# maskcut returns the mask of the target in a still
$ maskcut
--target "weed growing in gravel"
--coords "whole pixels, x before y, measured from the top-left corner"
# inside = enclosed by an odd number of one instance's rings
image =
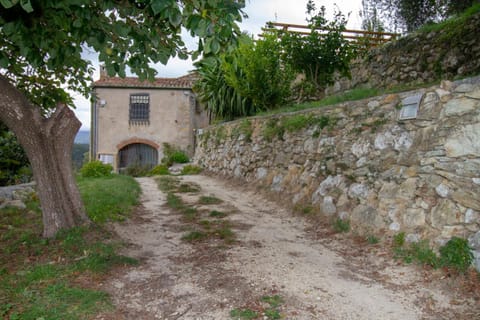
[[[278,309],[284,302],[283,298],[281,296],[277,295],[272,295],[274,296],[263,296],[261,300],[269,305],[269,307],[264,310],[264,314],[267,319],[275,320],[277,319],[281,319],[281,315],[279,309]]]
[[[262,297],[262,301],[268,303],[272,308],[276,308],[278,307],[284,302],[282,297],[278,295],[273,295],[275,296],[266,296]]]
[[[230,316],[232,319],[239,320],[250,320],[255,319],[259,317],[258,313],[252,310],[248,309],[234,309],[230,311]]]
[[[293,209],[294,211],[304,215],[312,215],[316,214],[316,211],[314,207],[310,205],[305,205],[307,206],[296,204]]]
[[[185,219],[189,221],[193,221],[197,218],[198,212],[198,210],[194,207],[185,207],[182,211],[183,216],[184,214]]]
[[[235,233],[233,232],[228,224],[225,224],[214,230],[214,234],[218,237],[223,240],[227,243],[233,243],[235,239]]]
[[[412,243],[406,247],[405,242],[405,233],[398,233],[393,240],[393,249],[395,258],[400,259],[407,263],[415,262],[419,264],[431,266],[432,268],[445,267],[452,268],[458,272],[465,273],[472,263],[473,257],[471,250],[468,245],[468,241],[465,239],[454,237],[439,249],[440,255],[438,257],[430,247],[428,240],[420,241],[416,243]]]
[[[194,242],[203,240],[207,238],[208,236],[208,234],[202,231],[191,231],[182,237],[182,240],[190,242]]]
[[[350,231],[350,221],[347,219],[343,219],[337,218],[333,223],[333,227],[336,232],[339,233],[345,233]]]
[[[222,200],[214,196],[210,195],[211,196],[201,196],[199,199],[198,203],[200,204],[207,205],[214,204],[218,204],[223,202]]]
[[[401,232],[393,236],[393,242],[394,248],[398,248],[403,246],[405,243],[405,233],[403,232]]]
[[[181,198],[173,193],[168,193],[167,196],[167,205],[171,208],[177,210],[181,210],[185,208],[185,204],[183,202]]]
[[[377,238],[377,237],[373,235],[368,235],[366,239],[369,244],[375,244],[379,243],[379,238]]]
[[[473,259],[473,255],[471,250],[466,239],[459,238],[457,237],[453,237],[443,246],[439,249],[440,255],[440,264],[443,266],[450,267],[460,272],[465,273],[472,263]]]
[[[248,308],[237,308],[230,311],[230,317],[237,320],[252,319],[259,319],[263,314],[263,319],[274,320],[282,318],[279,308],[284,302],[283,298],[278,295],[272,296],[264,296],[260,299],[264,306],[263,310],[255,311]]]
[[[159,177],[155,177],[155,182],[156,181],[160,190],[164,192],[170,192],[177,189],[178,185],[180,182],[178,178],[170,176],[157,176]]]
[[[187,165],[185,166],[184,166],[180,174],[183,175],[193,175],[201,173],[203,170],[201,167],[193,165]]]
[[[394,258],[403,260],[406,263],[410,263],[415,262],[424,265],[429,265],[435,268],[439,266],[437,257],[430,247],[428,241],[421,241],[417,243],[413,243],[408,246],[399,246],[394,243]]]
[[[227,213],[219,211],[213,210],[209,213],[210,218],[211,217],[218,218],[223,218],[227,216]]]
[[[183,183],[178,186],[177,192],[184,193],[196,193],[200,191],[200,187],[198,185],[191,183]]]

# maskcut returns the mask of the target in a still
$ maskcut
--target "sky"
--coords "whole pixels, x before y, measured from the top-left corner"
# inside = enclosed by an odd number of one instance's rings
[[[246,0],[246,6],[244,10],[248,17],[240,25],[241,30],[256,36],[261,33],[261,29],[269,21],[294,24],[306,24],[306,6],[307,0]],[[347,27],[353,29],[360,29],[361,21],[359,14],[361,7],[361,0],[331,1],[333,0],[315,0],[317,8],[325,5],[328,20],[332,20],[334,9],[337,8],[346,15],[349,15]],[[160,65],[155,66],[158,72],[158,77],[178,77],[184,75],[193,69],[192,60],[171,59],[166,66]],[[74,94],[75,106],[76,106],[75,113],[82,123],[82,130],[89,130],[90,126],[90,102],[79,94]],[[97,61],[91,61],[96,70],[94,77],[95,80],[99,78]],[[186,39],[187,44],[190,42],[195,49],[194,40]]]

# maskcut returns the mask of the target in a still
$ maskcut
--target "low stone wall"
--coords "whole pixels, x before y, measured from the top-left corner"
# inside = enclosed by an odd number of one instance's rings
[[[31,196],[31,194],[35,192],[35,188],[36,184],[34,182],[10,186],[0,187],[0,209],[9,206],[16,207],[24,209],[27,206],[23,203]]]
[[[212,172],[244,179],[277,193],[300,209],[317,210],[328,219],[335,218],[349,219],[357,233],[382,235],[406,232],[408,242],[429,239],[436,245],[441,245],[454,236],[469,238],[476,251],[478,267],[480,268],[480,76],[453,83],[445,81],[439,86],[397,94],[391,94],[360,101],[343,103],[334,106],[283,115],[252,118],[210,127],[198,133],[195,162]],[[401,100],[418,94],[423,94],[416,119],[399,121]]]
[[[339,79],[332,88],[327,89],[327,94],[339,92],[358,87],[379,88],[386,88],[404,84],[416,84],[431,83],[440,79],[449,79],[480,73],[480,26],[480,14],[476,14],[455,29],[446,29],[424,33],[415,33],[402,38],[375,49],[369,51],[364,58],[356,60],[351,67],[352,79]]]

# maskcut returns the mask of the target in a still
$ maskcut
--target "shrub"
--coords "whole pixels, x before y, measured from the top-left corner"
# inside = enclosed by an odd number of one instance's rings
[[[174,163],[187,163],[189,162],[189,158],[183,151],[177,150],[172,154],[170,156],[170,160]]]
[[[151,169],[149,173],[148,174],[149,176],[160,175],[169,175],[170,173],[167,166],[162,164],[163,165],[158,165]]]
[[[171,145],[168,143],[163,143],[163,150],[164,156],[161,161],[163,165],[170,166],[175,163],[188,163],[189,159],[187,155],[181,150],[176,147]]]
[[[93,161],[86,164],[80,169],[81,176],[84,177],[104,177],[109,176],[112,174],[113,168],[110,164],[105,164],[100,161],[96,160],[98,161]]]
[[[465,272],[469,267],[472,263],[473,255],[466,239],[459,238],[457,237],[453,237],[443,246],[439,249],[440,255],[440,262],[442,266],[451,267],[455,269],[460,272]]]

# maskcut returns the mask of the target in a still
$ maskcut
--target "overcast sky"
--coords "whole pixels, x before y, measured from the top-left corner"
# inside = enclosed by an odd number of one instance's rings
[[[246,0],[246,6],[245,11],[248,16],[241,24],[241,29],[256,36],[261,32],[261,28],[265,26],[266,22],[272,21],[277,22],[297,24],[305,24],[307,0]],[[350,14],[348,21],[348,27],[354,29],[360,29],[361,20],[358,14],[361,8],[361,0],[333,1],[335,0],[315,0],[317,7],[324,5],[327,10],[327,17],[330,21],[333,17],[333,13],[336,6],[339,9],[346,15]],[[190,60],[183,61],[178,59],[172,59],[166,66],[160,65],[156,66],[159,77],[176,77],[181,76],[193,69],[192,64]],[[76,108],[75,113],[82,123],[82,130],[88,130],[90,126],[90,102],[78,94],[74,96]],[[98,62],[94,66],[97,70],[94,79],[98,79]]]

